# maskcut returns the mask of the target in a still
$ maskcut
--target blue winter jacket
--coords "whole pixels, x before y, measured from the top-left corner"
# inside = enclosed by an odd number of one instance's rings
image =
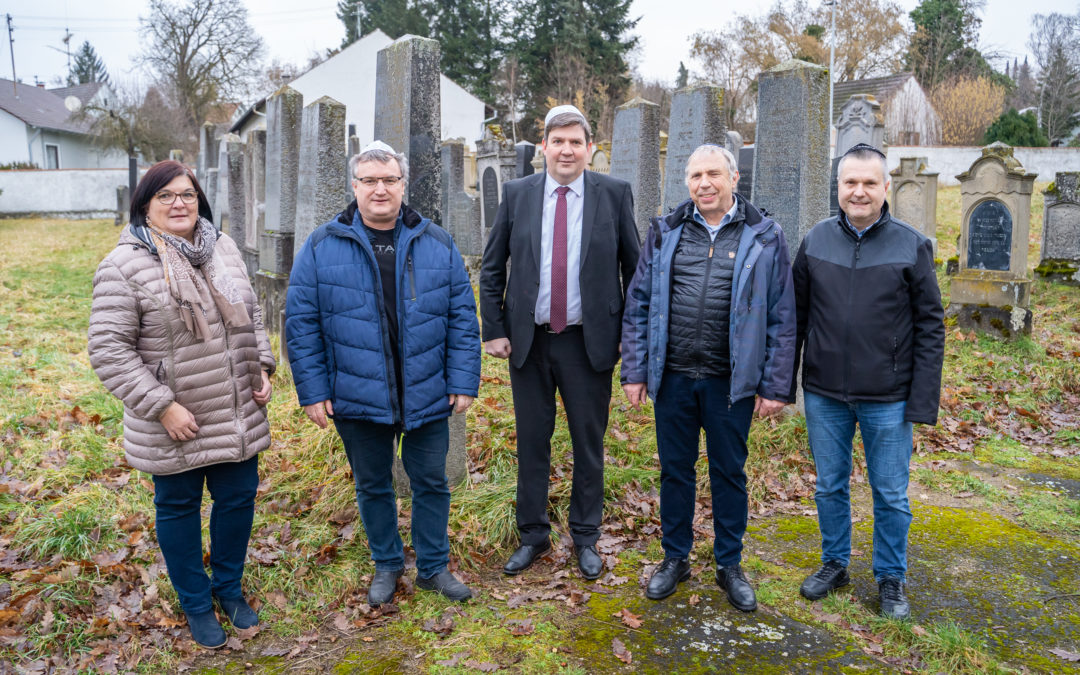
[[[729,397],[730,404],[755,394],[764,398],[789,402],[796,335],[795,305],[788,249],[781,227],[736,193],[735,198],[743,201],[745,221],[736,255],[730,316],[731,387]],[[647,383],[648,394],[655,400],[662,379],[667,351],[672,260],[685,223],[692,219],[693,203],[688,199],[665,216],[654,218],[650,226],[628,294],[623,318],[621,382],[626,383]]]
[[[383,295],[380,274],[368,236],[354,202],[343,212],[314,231],[300,249],[291,271],[286,304],[285,339],[300,405],[331,400],[335,417],[387,424],[403,422],[406,432],[449,415],[448,394],[477,395],[480,376],[480,339],[473,292],[463,260],[448,232],[406,206],[402,206],[396,245],[397,311],[403,385],[403,411],[399,410],[388,331],[383,313]]]

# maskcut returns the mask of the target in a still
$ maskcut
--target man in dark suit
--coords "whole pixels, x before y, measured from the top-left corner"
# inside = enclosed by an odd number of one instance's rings
[[[547,172],[507,182],[483,258],[479,292],[485,352],[499,358],[509,358],[517,430],[518,472],[516,515],[521,544],[504,567],[505,574],[518,574],[550,549],[550,523],[547,515],[550,439],[555,427],[555,391],[562,395],[572,442],[574,467],[569,523],[581,573],[588,579],[598,578],[603,566],[595,547],[602,519],[604,434],[607,426],[613,368],[618,359],[624,295],[634,272],[640,248],[629,183],[584,170],[591,146],[591,130],[585,117],[574,106],[558,106],[547,113],[543,146]],[[507,260],[513,260],[508,280]]]

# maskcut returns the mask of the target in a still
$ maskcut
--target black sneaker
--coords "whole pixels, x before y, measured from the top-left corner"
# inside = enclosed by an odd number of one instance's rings
[[[192,636],[196,643],[205,648],[215,649],[227,644],[227,635],[212,610],[207,612],[196,614],[185,613]]]
[[[831,591],[849,584],[850,580],[845,566],[836,561],[827,561],[818,571],[806,578],[800,588],[800,592],[803,597],[813,601],[823,598]]]
[[[464,602],[472,597],[471,590],[450,572],[445,570],[429,578],[417,577],[416,587],[425,590],[436,591],[450,600],[458,602]]]
[[[910,618],[910,607],[904,591],[904,584],[898,577],[886,576],[879,583],[879,597],[882,616],[887,618],[899,620],[906,620]]]

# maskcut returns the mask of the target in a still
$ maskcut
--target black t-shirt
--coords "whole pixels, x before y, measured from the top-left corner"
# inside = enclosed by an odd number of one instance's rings
[[[396,301],[397,293],[395,276],[396,272],[396,239],[397,227],[390,230],[379,230],[364,225],[371,244],[379,270],[383,294],[384,313],[388,328],[396,381],[396,386],[399,402],[403,399],[400,383],[402,379],[401,360],[399,350],[399,331]]]

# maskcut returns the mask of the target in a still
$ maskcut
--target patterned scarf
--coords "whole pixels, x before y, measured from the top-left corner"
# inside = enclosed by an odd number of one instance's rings
[[[205,218],[199,217],[196,225],[192,245],[183,239],[150,227],[150,235],[159,252],[170,293],[178,305],[187,330],[204,343],[211,335],[206,319],[211,303],[216,306],[226,328],[249,326],[251,321],[240,293],[215,249],[218,236],[215,227]],[[195,268],[202,268],[202,274],[196,273]]]

